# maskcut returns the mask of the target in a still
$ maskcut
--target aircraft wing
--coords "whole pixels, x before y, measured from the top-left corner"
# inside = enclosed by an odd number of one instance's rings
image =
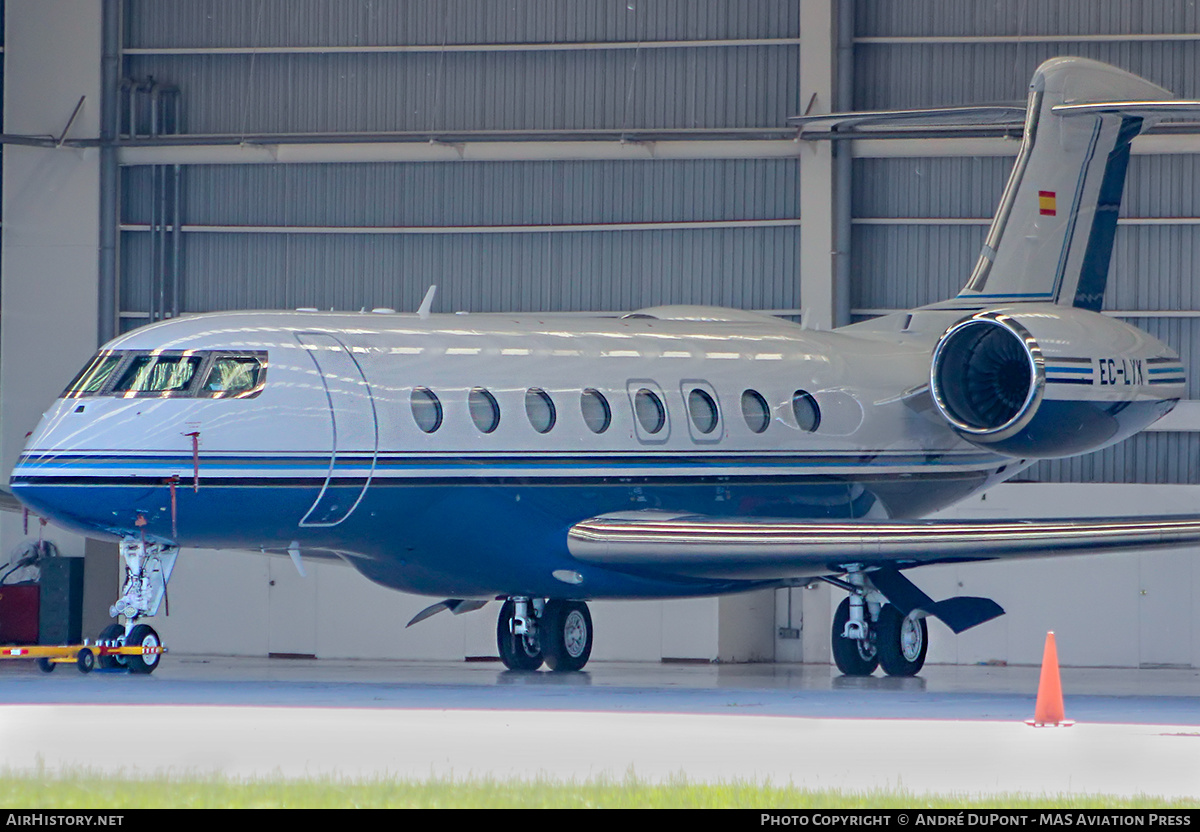
[[[866,569],[895,571],[928,564],[1177,547],[1200,544],[1200,515],[1044,520],[986,521],[936,520],[833,521],[746,517],[720,517],[653,511],[611,513],[582,521],[569,529],[569,552],[580,561],[622,570],[662,573],[683,577],[764,580],[840,574],[855,563]]]
[[[24,507],[11,492],[4,489],[0,489],[0,510],[21,513],[24,509]]]

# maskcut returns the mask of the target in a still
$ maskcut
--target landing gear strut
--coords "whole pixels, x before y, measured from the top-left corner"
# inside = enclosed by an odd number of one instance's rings
[[[516,596],[508,599],[502,606],[497,623],[497,641],[500,658],[507,668],[514,670],[536,671],[544,662],[551,671],[574,671],[582,669],[589,659],[593,642],[593,630],[591,617],[585,602],[552,599],[546,600]]]
[[[845,598],[839,605],[833,621],[831,646],[835,664],[842,673],[849,676],[864,676],[871,675],[879,664],[879,657],[873,631],[865,631],[861,637],[854,637],[845,635],[850,618],[850,598]]]
[[[506,667],[513,670],[534,671],[541,667],[544,659],[537,634],[537,627],[530,614],[531,604],[527,598],[507,599],[502,606],[497,623],[497,639],[500,658]]]
[[[846,676],[869,676],[879,666],[890,676],[914,676],[923,668],[928,647],[928,630],[923,615],[915,611],[905,615],[876,589],[864,573],[851,570],[844,585],[851,594],[840,603],[834,616],[831,644],[835,665]]]
[[[161,641],[156,631],[147,624],[138,623],[140,618],[155,616],[165,595],[167,584],[172,573],[178,550],[177,546],[147,543],[143,538],[130,536],[120,542],[120,552],[126,566],[122,595],[110,609],[110,617],[125,616],[125,624],[111,624],[102,631],[99,641],[117,646],[140,646],[150,651],[142,655],[131,655],[127,657],[105,656],[100,658],[101,667],[112,668],[124,665],[133,673],[148,674],[154,671],[159,663],[160,655],[154,648],[161,647]]]

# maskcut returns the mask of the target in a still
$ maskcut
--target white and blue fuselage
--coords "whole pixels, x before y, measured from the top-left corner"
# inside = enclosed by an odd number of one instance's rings
[[[499,656],[510,669],[579,670],[591,655],[591,623],[584,599],[710,595],[821,578],[849,591],[834,616],[831,644],[836,664],[846,674],[914,675],[926,659],[928,614],[960,632],[1004,613],[987,598],[930,599],[900,572],[929,563],[1197,544],[1200,518],[1130,518],[994,523],[918,519],[1016,474],[1033,460],[1080,454],[1120,442],[1163,416],[1186,391],[1179,356],[1152,336],[1101,313],[1132,140],[1155,119],[1200,108],[1119,69],[1076,57],[1044,62],[1031,79],[1022,146],[974,270],[956,298],[825,333],[756,313],[698,307],[659,307],[622,317],[429,315],[430,295],[416,315],[235,311],[182,318],[142,328],[107,344],[47,413],[12,473],[12,489],[25,504],[71,528],[120,538],[128,576],[113,614],[126,616],[125,643],[158,644],[152,628],[131,623],[155,613],[179,547],[252,549],[345,559],[370,579],[394,588],[446,597],[419,615],[476,609],[492,596],[506,599],[496,625]]]
[[[667,597],[747,589],[761,582],[711,581],[672,575],[669,567],[617,571],[578,562],[567,549],[567,531],[576,523],[606,513],[648,509],[713,516],[811,519],[916,518],[1019,472],[1026,460],[965,441],[932,407],[928,393],[930,355],[944,327],[963,312],[923,312],[903,330],[898,322],[820,333],[771,317],[730,311],[667,307],[624,318],[254,312],[202,315],[146,327],[115,340],[100,353],[105,379],[84,376],[49,410],[13,473],[13,488],[24,502],[87,534],[138,535],[187,547],[287,549],[341,556],[373,580],[406,591],[452,596]],[[1163,346],[1146,336],[1122,351],[1138,360],[1167,357],[1173,384],[1107,385],[1107,356],[1068,356],[1077,362],[1049,361],[1043,403],[1122,413],[1107,418],[1113,442],[1164,412],[1163,401],[1176,396],[1182,371]],[[217,362],[253,362],[256,374],[241,390],[212,392]],[[156,361],[189,377],[151,379],[145,369]]]

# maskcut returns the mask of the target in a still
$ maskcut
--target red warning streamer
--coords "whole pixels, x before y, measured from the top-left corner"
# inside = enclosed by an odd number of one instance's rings
[[[179,481],[179,475],[173,475],[168,481],[170,492],[171,504],[172,536],[177,539],[178,538],[177,523],[177,494],[176,487]]]
[[[193,461],[194,472],[193,481],[193,491],[198,493],[199,483],[199,459],[198,446],[200,433],[197,430],[184,435],[191,437],[192,441]]]

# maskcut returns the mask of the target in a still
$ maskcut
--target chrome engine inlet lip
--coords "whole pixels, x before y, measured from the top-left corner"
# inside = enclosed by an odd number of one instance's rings
[[[1034,415],[1043,397],[1045,385],[1045,361],[1040,347],[1029,331],[1009,314],[1001,311],[984,311],[956,323],[944,332],[933,351],[930,367],[930,390],[939,413],[959,432],[976,438],[994,441],[1001,441],[1015,435],[1027,425]],[[945,350],[954,340],[954,336],[966,329],[982,326],[999,327],[1019,339],[1023,346],[1029,367],[1031,382],[1023,402],[1014,415],[999,426],[979,426],[968,423],[954,413],[947,402],[939,380],[939,371]]]

